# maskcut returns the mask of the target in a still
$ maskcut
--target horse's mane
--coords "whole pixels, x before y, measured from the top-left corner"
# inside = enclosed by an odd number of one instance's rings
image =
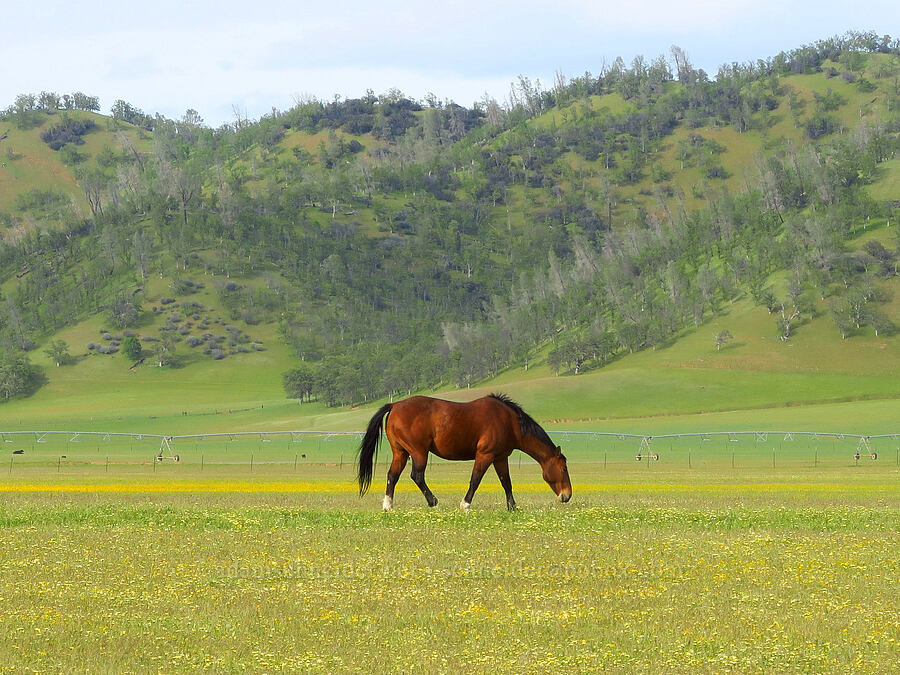
[[[556,446],[547,433],[530,415],[525,412],[521,406],[506,395],[502,393],[491,393],[490,397],[504,404],[516,413],[522,435],[528,435],[533,436],[555,450]]]

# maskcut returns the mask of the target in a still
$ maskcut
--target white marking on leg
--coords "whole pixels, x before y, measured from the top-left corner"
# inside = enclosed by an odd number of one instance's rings
[[[464,511],[468,511],[470,506],[470,503],[464,500],[462,500],[460,504],[460,508]]]
[[[393,500],[391,496],[385,495],[383,501],[383,511],[387,512],[391,511],[393,507]]]

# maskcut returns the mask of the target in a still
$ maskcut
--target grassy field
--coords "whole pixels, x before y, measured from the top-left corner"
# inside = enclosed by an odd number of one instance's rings
[[[496,478],[488,475],[469,514],[456,509],[471,467],[468,463],[432,465],[428,478],[440,504],[431,511],[406,475],[398,487],[396,512],[380,514],[381,468],[373,493],[358,499],[350,465],[322,463],[239,465],[182,463],[93,465],[55,464],[47,458],[0,473],[0,671],[167,671],[206,669],[229,672],[473,672],[544,672],[550,669],[667,672],[887,672],[900,659],[897,581],[900,576],[900,474],[893,457],[855,464],[850,457],[835,465],[771,464],[763,449],[732,468],[720,449],[715,462],[687,467],[667,460],[667,449],[653,465],[618,456],[608,463],[574,458],[571,467],[575,497],[567,506],[557,503],[530,459],[511,465],[520,511],[507,514]]]

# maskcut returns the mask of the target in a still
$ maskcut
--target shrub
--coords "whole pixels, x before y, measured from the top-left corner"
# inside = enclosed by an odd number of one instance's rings
[[[722,179],[727,178],[731,175],[725,168],[719,165],[711,165],[706,168],[705,175],[709,178],[720,178]]]
[[[197,288],[193,281],[186,279],[178,279],[172,282],[172,287],[176,294],[181,295],[186,295],[191,294],[197,291]]]
[[[64,164],[68,166],[73,167],[83,163],[88,159],[89,155],[85,153],[78,152],[72,145],[64,145],[59,151],[59,157]]]
[[[84,143],[82,136],[95,128],[96,124],[91,120],[77,120],[69,118],[63,120],[58,124],[43,132],[41,135],[42,140],[49,145],[50,148],[58,151],[67,143],[72,143],[79,145]]]
[[[806,129],[808,137],[813,140],[832,133],[838,129],[839,125],[839,121],[834,116],[823,113],[817,113],[810,118],[806,125]]]
[[[131,337],[126,337],[122,344],[123,352],[125,356],[133,360],[136,360],[140,358],[142,351],[142,346],[140,340],[133,336]]]

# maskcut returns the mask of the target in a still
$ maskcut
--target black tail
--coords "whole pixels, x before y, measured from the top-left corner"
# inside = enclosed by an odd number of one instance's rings
[[[367,430],[362,440],[358,454],[358,477],[360,496],[364,495],[370,486],[373,474],[374,462],[381,436],[384,418],[392,408],[392,404],[388,403],[381,407],[370,420]]]

